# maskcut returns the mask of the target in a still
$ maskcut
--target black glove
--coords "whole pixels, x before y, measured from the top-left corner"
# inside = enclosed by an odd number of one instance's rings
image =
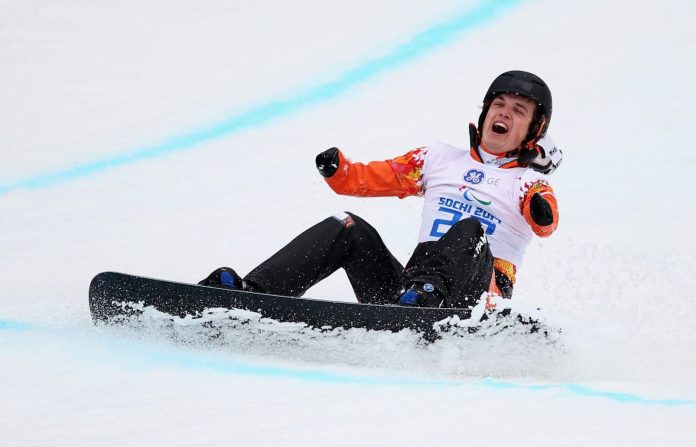
[[[317,168],[322,176],[327,178],[333,176],[337,170],[339,166],[339,151],[337,147],[333,147],[329,149],[324,151],[317,155],[315,160]]]
[[[534,146],[524,146],[520,148],[517,156],[519,165],[525,167],[530,166],[530,162],[540,156],[543,150],[541,147],[535,144]]]
[[[546,226],[553,223],[553,213],[550,204],[538,193],[534,193],[530,202],[530,212],[532,219],[537,225]]]

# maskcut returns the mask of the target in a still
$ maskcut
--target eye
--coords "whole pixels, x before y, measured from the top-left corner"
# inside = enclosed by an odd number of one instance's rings
[[[527,114],[527,113],[526,109],[520,107],[516,107],[514,110],[519,116],[525,117]]]

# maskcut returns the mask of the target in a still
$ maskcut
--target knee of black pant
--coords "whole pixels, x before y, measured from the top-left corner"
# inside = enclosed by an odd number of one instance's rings
[[[453,232],[453,234],[468,236],[472,237],[476,236],[480,236],[484,234],[484,230],[479,220],[474,217],[469,217],[462,220],[455,224],[447,233]]]
[[[349,212],[342,212],[330,216],[337,221],[345,230],[349,230],[353,233],[362,234],[377,234],[377,230],[366,221],[356,214]]]
[[[366,221],[353,213],[345,212],[335,214],[324,221],[329,222],[336,222],[340,227],[332,225],[333,231],[337,231],[335,240],[351,252],[362,253],[371,253],[377,249],[384,245],[377,230]]]
[[[468,245],[482,243],[486,242],[484,229],[480,222],[475,217],[470,217],[460,221],[449,229],[445,235],[440,239],[449,244],[454,244],[459,245],[463,244]]]

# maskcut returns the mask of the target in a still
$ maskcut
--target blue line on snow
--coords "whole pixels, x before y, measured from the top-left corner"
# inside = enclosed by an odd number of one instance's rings
[[[304,109],[337,97],[359,84],[363,83],[378,75],[396,68],[428,54],[453,41],[458,35],[471,30],[488,22],[507,9],[518,4],[522,0],[497,0],[493,1],[482,1],[472,9],[438,25],[432,27],[416,35],[408,41],[391,49],[386,55],[367,61],[327,82],[301,91],[286,98],[274,100],[255,106],[212,126],[170,138],[160,143],[140,148],[129,152],[82,164],[69,168],[18,181],[0,186],[0,195],[22,188],[32,189],[43,188],[118,167],[180,151],[189,150],[196,146],[209,141],[234,134],[254,126],[265,124],[279,117],[291,115]]]
[[[5,330],[22,331],[31,329],[31,325],[27,323],[17,321],[0,319],[0,330]]]
[[[452,380],[428,380],[404,377],[392,377],[378,378],[366,376],[343,374],[316,370],[257,365],[240,362],[229,358],[201,353],[186,352],[163,345],[153,345],[148,347],[147,343],[140,343],[135,356],[146,364],[171,364],[188,369],[201,369],[229,374],[241,374],[253,376],[286,378],[304,381],[353,385],[380,386],[403,386],[449,388],[457,388],[472,386],[493,390],[517,390],[531,392],[561,392],[580,397],[599,398],[621,403],[672,407],[679,406],[696,406],[696,399],[654,399],[635,394],[598,390],[585,385],[568,383],[530,384],[509,382],[488,378],[476,381]],[[0,330],[17,331],[34,330],[52,335],[74,338],[80,336],[69,330],[51,329],[33,326],[26,322],[0,319]],[[134,353],[130,344],[124,345],[119,343],[115,345],[105,338],[101,338],[98,346],[109,345],[109,355],[116,357],[128,357],[132,362]],[[87,341],[96,342],[92,333]]]
[[[696,400],[682,399],[654,399],[645,397],[635,394],[598,390],[584,385],[568,383],[562,384],[543,384],[527,385],[501,381],[488,378],[476,383],[479,385],[495,389],[518,389],[537,392],[559,390],[578,396],[587,397],[602,398],[622,403],[641,404],[664,406],[696,405]]]
[[[662,406],[696,406],[696,400],[680,399],[653,399],[634,394],[597,390],[584,385],[568,383],[554,384],[534,384],[530,385],[496,380],[488,378],[472,382],[448,380],[429,380],[402,378],[376,378],[346,375],[312,370],[296,370],[287,368],[247,365],[231,361],[196,358],[188,354],[177,358],[176,363],[181,366],[191,368],[203,368],[220,372],[271,377],[282,377],[296,379],[304,381],[351,384],[355,385],[437,387],[448,388],[472,385],[489,389],[511,389],[536,392],[562,391],[576,396],[601,398],[621,403],[640,404]],[[171,356],[167,358],[168,362],[172,360]]]

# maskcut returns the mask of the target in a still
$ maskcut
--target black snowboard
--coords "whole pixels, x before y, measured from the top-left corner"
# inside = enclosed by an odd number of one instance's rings
[[[105,272],[97,275],[91,282],[89,293],[90,310],[94,323],[111,323],[120,316],[133,314],[132,306],[124,306],[123,303],[141,303],[173,316],[200,315],[205,309],[214,308],[241,309],[256,312],[265,317],[284,322],[304,323],[312,327],[351,328],[365,328],[371,330],[383,330],[395,332],[407,328],[426,334],[432,334],[434,323],[456,315],[463,320],[470,316],[470,309],[421,308],[398,306],[376,305],[309,299],[214,288],[205,286],[173,282],[110,272]]]

